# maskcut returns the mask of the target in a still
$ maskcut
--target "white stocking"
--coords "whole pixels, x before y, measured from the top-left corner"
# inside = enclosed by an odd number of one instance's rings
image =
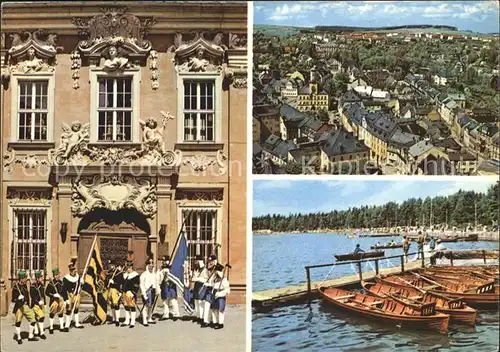
[[[49,318],[49,327],[52,331],[53,328],[53,324],[54,320],[53,318]]]
[[[168,299],[165,299],[163,302],[163,306],[164,310],[163,315],[164,318],[168,318],[169,316],[169,310]]]
[[[206,301],[203,301],[203,320],[206,324],[210,323],[210,302]]]
[[[179,312],[179,308],[177,299],[172,299],[170,300],[172,305],[173,315],[175,317],[179,317],[180,313]]]
[[[224,324],[225,313],[224,312],[220,312],[219,310],[218,315],[218,323],[222,325]]]
[[[21,327],[17,327],[16,325],[16,333],[18,341],[20,338],[21,340]]]
[[[39,322],[38,325],[38,327],[40,335],[44,335],[44,324],[43,322]]]
[[[119,322],[120,320],[120,309],[114,311],[115,317],[115,322]]]
[[[129,325],[130,321],[130,312],[127,310],[125,310],[125,319],[124,323],[125,325]]]
[[[135,326],[136,315],[136,311],[135,310],[131,312],[131,320],[130,324],[131,326]]]
[[[29,337],[30,339],[34,337],[34,326],[32,325],[30,325],[29,330]]]

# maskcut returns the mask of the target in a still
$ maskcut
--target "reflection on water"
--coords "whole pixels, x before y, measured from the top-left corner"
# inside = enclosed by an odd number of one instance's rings
[[[494,351],[498,349],[499,319],[498,312],[480,312],[476,327],[451,325],[446,335],[423,331],[410,331],[346,313],[336,309],[321,300],[315,300],[311,302],[297,305],[280,307],[267,312],[253,312],[252,335],[252,351],[259,351],[374,351],[414,351],[418,350],[433,351],[444,350],[473,351]],[[350,239],[345,236],[326,234],[314,235],[292,235],[254,236],[253,290],[257,291],[269,288],[275,288],[305,282],[304,265],[333,262],[333,254],[352,252],[357,242],[366,250],[378,241],[387,242],[392,238],[372,238]],[[475,243],[451,243],[446,245],[451,249],[478,248],[498,248],[498,242],[477,242]],[[354,274],[355,268],[347,265],[333,268],[330,277]],[[331,268],[312,271],[312,281],[321,281]],[[401,253],[400,249],[386,250],[386,255],[396,255]],[[381,267],[391,266],[391,263],[381,263]]]

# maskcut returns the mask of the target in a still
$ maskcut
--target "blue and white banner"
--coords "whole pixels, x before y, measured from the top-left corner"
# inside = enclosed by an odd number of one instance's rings
[[[181,233],[177,249],[172,260],[169,272],[168,277],[171,281],[175,283],[179,291],[183,293],[184,303],[184,307],[191,315],[194,311],[194,306],[191,305],[191,293],[189,287],[184,284],[184,273],[185,269],[184,265],[188,258],[188,249],[187,240],[184,234],[185,233]]]

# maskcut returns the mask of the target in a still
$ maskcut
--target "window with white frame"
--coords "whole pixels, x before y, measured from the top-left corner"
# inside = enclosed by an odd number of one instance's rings
[[[204,258],[208,257],[211,254],[217,254],[217,241],[217,210],[213,209],[190,209],[182,211],[182,216],[184,223],[184,230],[185,230],[188,247],[188,260],[191,268],[197,256]]]
[[[34,81],[26,80],[18,80],[18,105],[17,114],[18,140],[23,141],[48,141],[48,80],[38,80]]]
[[[99,77],[98,82],[99,92],[98,90],[97,123],[97,141],[122,141],[126,142],[132,140],[132,117],[133,113],[132,88],[132,77]]]
[[[210,142],[215,141],[215,128],[218,128],[215,124],[215,101],[214,96],[215,80],[184,80],[184,101],[183,105],[184,129],[183,133],[185,142],[195,141]]]
[[[14,219],[15,223],[14,230],[14,248],[13,253],[17,254],[14,271],[21,270],[25,270],[30,272],[38,270],[45,270],[47,238],[47,216],[45,210],[19,210],[14,213]]]

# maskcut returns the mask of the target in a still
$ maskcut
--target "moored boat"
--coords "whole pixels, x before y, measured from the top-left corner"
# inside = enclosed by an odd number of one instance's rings
[[[383,257],[385,253],[384,251],[374,251],[370,252],[362,252],[354,254],[355,253],[339,255],[334,255],[334,256],[337,260],[338,261],[342,261],[357,260],[371,258]]]
[[[380,322],[388,323],[402,328],[432,330],[442,333],[446,333],[448,328],[449,320],[449,315],[441,313],[435,311],[435,303],[430,303],[422,305],[418,305],[407,304],[393,297],[389,298],[383,298],[375,297],[356,292],[335,288],[319,287],[319,292],[325,301],[337,307],[352,313],[369,318],[375,319]]]
[[[405,274],[403,275],[398,275],[382,276],[378,279],[402,286],[408,286],[407,281],[413,286],[415,286],[429,292],[445,295],[450,298],[463,300],[468,305],[475,308],[487,308],[499,306],[499,294],[494,292],[495,288],[493,282],[488,284],[477,287],[472,287],[458,283],[453,283],[445,280],[443,281],[436,281],[429,279],[417,274]]]
[[[396,244],[394,245],[387,244],[383,245],[374,245],[369,248],[374,249],[385,249],[402,248],[403,246],[403,244]]]
[[[389,295],[394,295],[399,296],[403,299],[407,300],[411,303],[417,304],[434,303],[436,304],[436,311],[450,315],[450,322],[472,325],[474,325],[476,321],[477,313],[475,309],[467,306],[464,302],[459,299],[452,299],[444,295],[434,293],[413,287],[403,287],[384,282],[378,281],[374,283],[370,282],[362,281],[362,286],[368,293],[377,297],[385,298]]]

